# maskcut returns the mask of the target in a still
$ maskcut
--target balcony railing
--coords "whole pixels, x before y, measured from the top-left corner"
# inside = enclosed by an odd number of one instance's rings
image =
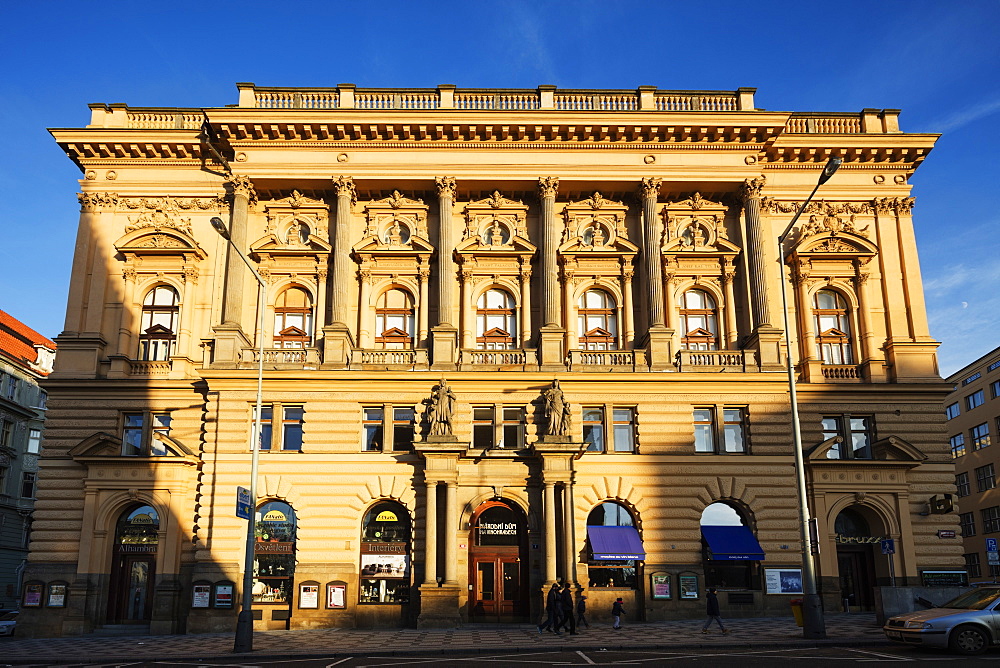
[[[595,371],[612,370],[635,370],[636,362],[636,351],[630,350],[570,350],[569,355],[569,370],[586,371],[591,370]]]
[[[833,382],[844,381],[852,382],[861,381],[863,377],[859,366],[853,365],[828,365],[824,364],[822,367],[822,372],[824,380]]]
[[[357,349],[352,352],[351,361],[352,369],[359,364],[362,368],[367,367],[399,369],[426,369],[428,365],[428,351],[424,349],[407,350]]]
[[[129,376],[136,377],[166,377],[171,373],[172,364],[169,360],[155,361],[129,360]]]
[[[746,356],[743,350],[681,350],[676,353],[675,363],[679,371],[703,371],[707,372],[729,370],[746,371]]]
[[[459,364],[462,369],[489,367],[494,369],[519,370],[524,370],[537,366],[536,350],[531,349],[497,350],[464,349],[460,351]]]

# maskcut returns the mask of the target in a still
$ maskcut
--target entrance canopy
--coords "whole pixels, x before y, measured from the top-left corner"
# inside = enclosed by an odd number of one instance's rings
[[[587,528],[593,560],[645,560],[645,552],[637,530],[633,527],[619,526],[588,526]]]
[[[710,526],[704,525],[700,528],[709,548],[710,560],[736,560],[759,561],[765,558],[764,552],[758,541],[750,529],[745,526]]]

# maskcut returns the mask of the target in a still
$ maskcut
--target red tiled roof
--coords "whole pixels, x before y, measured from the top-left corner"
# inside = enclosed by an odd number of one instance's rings
[[[33,369],[31,365],[37,361],[37,352],[34,345],[41,345],[52,350],[56,350],[56,344],[7,313],[0,309],[0,350],[15,362],[20,364],[25,368],[38,372],[37,368]]]

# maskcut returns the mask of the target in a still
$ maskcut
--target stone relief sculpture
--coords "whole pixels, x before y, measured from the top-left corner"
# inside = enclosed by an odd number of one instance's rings
[[[558,380],[553,380],[552,385],[542,392],[545,403],[545,412],[548,422],[547,436],[569,436],[572,429],[570,405],[566,402]]]
[[[429,436],[453,436],[452,423],[454,408],[455,396],[451,388],[447,386],[447,381],[443,378],[436,387],[428,401],[427,418],[430,425]]]

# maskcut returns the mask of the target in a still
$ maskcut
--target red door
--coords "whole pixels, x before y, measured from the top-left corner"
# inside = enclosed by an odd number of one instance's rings
[[[474,583],[470,604],[473,621],[507,623],[518,622],[524,614],[525,607],[523,577],[520,559],[516,556],[493,555],[477,557],[473,560],[471,575]]]

